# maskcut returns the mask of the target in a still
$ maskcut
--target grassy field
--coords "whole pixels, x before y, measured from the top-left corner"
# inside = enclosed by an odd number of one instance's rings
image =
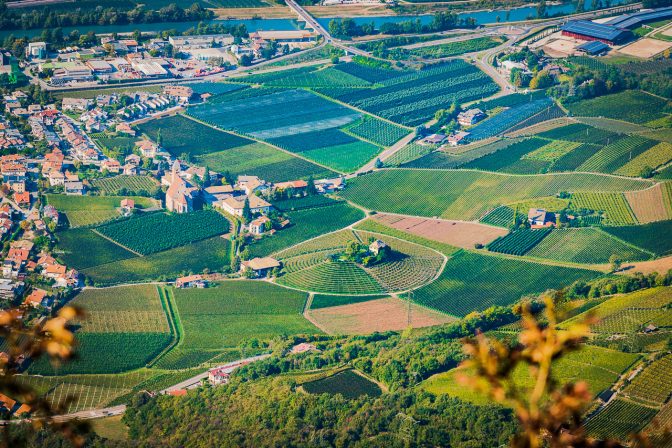
[[[562,191],[623,191],[644,189],[652,184],[648,181],[624,179],[584,173],[547,175],[541,176],[516,176],[468,171],[391,169],[376,172],[350,180],[347,189],[340,193],[343,197],[372,210],[431,217],[437,216],[448,219],[473,220],[481,217],[498,206],[527,199],[553,196]]]
[[[182,349],[220,350],[224,348],[235,347],[241,342],[249,338],[267,339],[281,334],[318,333],[320,332],[301,315],[307,297],[305,293],[289,290],[264,282],[240,281],[228,281],[207,289],[173,290],[178,313],[184,330],[184,340],[180,347]]]
[[[191,273],[199,273],[206,269],[213,271],[220,271],[230,264],[230,240],[218,237],[214,237],[191,244],[146,256],[121,260],[95,266],[81,271],[86,277],[91,279],[96,285],[104,286],[130,282],[137,282],[161,279],[173,279],[179,276]]]
[[[29,372],[33,374],[51,375],[109,373],[122,372],[142,367],[156,356],[173,338],[161,301],[154,285],[141,285],[104,289],[85,290],[71,302],[75,305],[81,306],[90,316],[78,323],[76,334],[78,345],[77,350],[78,358],[55,369],[47,360],[41,359],[30,367]]]
[[[592,394],[596,395],[611,385],[618,377],[624,371],[638,359],[639,355],[623,353],[616,351],[593,346],[584,346],[580,351],[571,353],[561,359],[555,363],[553,372],[556,380],[563,384],[571,381],[584,380],[588,382]],[[471,376],[471,373],[460,369],[454,369],[447,372],[434,375],[422,383],[422,388],[435,394],[446,394],[481,404],[489,403],[487,397],[475,392],[459,383],[456,378],[461,373]],[[513,376],[517,386],[532,387],[528,371],[522,366],[515,370]]]
[[[637,261],[650,259],[652,255],[625,243],[598,229],[592,228],[578,228],[576,229],[558,229],[553,231],[530,251],[526,254],[535,257],[578,263],[596,264],[603,263],[608,263],[611,256],[616,255],[623,261]]]
[[[129,198],[134,200],[137,208],[148,208],[156,205],[156,201],[148,197],[130,196],[71,196],[56,194],[47,194],[46,199],[48,204],[53,206],[60,212],[65,214],[69,223],[70,227],[85,227],[97,225],[119,218],[120,214],[116,210],[120,205],[121,200]]]
[[[123,246],[141,254],[146,255],[181,246],[218,235],[226,234],[230,231],[231,223],[222,215],[215,211],[205,210],[184,214],[172,214],[156,213],[137,218],[122,221],[97,228],[98,232]]]
[[[467,252],[460,252],[449,260],[444,270],[437,280],[415,291],[414,300],[421,304],[455,316],[464,316],[473,311],[483,310],[493,305],[506,305],[518,301],[521,297],[568,285],[577,280],[586,280],[599,276],[598,272],[588,270],[547,265],[496,256],[490,256]]]
[[[377,384],[352,370],[346,370],[327,377],[314,381],[301,384],[303,389],[310,394],[320,394],[325,393],[332,394],[340,394],[347,399],[354,399],[364,395],[375,397],[381,395],[382,391]]]

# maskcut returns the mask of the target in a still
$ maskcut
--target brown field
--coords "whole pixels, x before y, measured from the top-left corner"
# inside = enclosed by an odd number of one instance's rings
[[[638,272],[645,274],[658,273],[667,273],[672,267],[672,256],[666,257],[654,260],[631,263],[626,264],[623,266],[623,270],[618,273],[624,275],[632,275]]]
[[[672,46],[672,42],[667,42],[650,38],[643,38],[635,42],[619,49],[618,51],[623,54],[644,58],[650,58],[664,51]]]
[[[462,248],[473,249],[476,244],[487,244],[495,239],[508,233],[506,229],[494,227],[478,223],[413,217],[406,217],[398,215],[376,214],[372,219],[393,228],[426,238]]]
[[[637,192],[631,191],[625,193],[626,198],[637,219],[641,223],[647,223],[657,221],[670,219],[670,215],[668,211],[668,207],[665,202],[664,188],[664,184],[659,184],[651,188]]]
[[[316,323],[319,328],[330,334],[368,334],[373,332],[394,331],[402,330],[408,327],[408,303],[398,298],[387,298],[365,302],[318,309],[309,311],[310,320]],[[415,328],[427,327],[455,321],[453,317],[413,304],[411,308],[411,325]]]

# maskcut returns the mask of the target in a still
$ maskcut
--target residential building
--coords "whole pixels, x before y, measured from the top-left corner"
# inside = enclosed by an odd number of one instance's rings
[[[235,216],[242,216],[246,198],[249,202],[249,206],[251,214],[268,214],[272,209],[272,205],[260,197],[253,195],[251,196],[232,196],[227,198],[220,203],[221,208],[225,211]]]
[[[472,126],[486,117],[485,113],[481,109],[477,108],[473,108],[462,112],[458,114],[457,119],[458,123],[462,126]]]
[[[249,222],[248,229],[251,234],[257,235],[261,235],[265,233],[267,224],[271,222],[269,218],[265,216],[261,216]]]
[[[470,133],[468,132],[460,131],[450,135],[447,139],[447,141],[450,146],[458,146],[464,139],[470,135]]]
[[[244,261],[241,264],[243,271],[250,270],[253,272],[253,276],[257,278],[262,278],[267,277],[272,270],[276,268],[280,268],[281,265],[279,261],[273,258],[269,257],[259,258],[258,257],[250,260]]]
[[[192,275],[178,278],[177,278],[175,282],[175,288],[204,288],[208,286],[208,282],[203,276],[199,274]]]
[[[208,380],[211,385],[215,386],[223,384],[227,384],[229,382],[230,374],[226,370],[228,369],[221,367],[223,368],[217,368],[213,369],[208,372]]]

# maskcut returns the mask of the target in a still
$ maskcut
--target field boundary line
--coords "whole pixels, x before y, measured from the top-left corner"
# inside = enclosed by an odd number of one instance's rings
[[[605,265],[599,265],[581,264],[534,257],[526,256],[527,255],[520,256],[487,251],[488,250],[483,250],[461,249],[472,254],[476,254],[515,260],[544,265],[561,267],[588,270],[604,275],[607,274]]]
[[[169,325],[170,331],[173,336],[173,340],[163,350],[147,363],[147,367],[152,367],[164,356],[179,344],[182,338],[182,332],[178,330],[177,325],[175,321],[174,312],[172,308],[172,304],[169,299],[167,290],[165,287],[156,285],[156,290],[162,305],[167,320]]]
[[[329,335],[333,334],[321,325],[310,313],[313,299],[315,294],[310,292],[306,301],[304,305],[304,310],[302,314],[304,318],[310,322],[314,326],[325,334]]]
[[[226,133],[250,140],[263,144],[287,154],[293,157],[301,159],[312,164],[328,170],[334,172],[344,175],[345,173],[334,168],[332,168],[282,148],[266,141],[250,135],[242,134],[229,130],[225,130],[205,122],[188,114],[181,114],[185,117],[198,123],[209,127],[218,131]]]
[[[634,244],[624,240],[602,229],[601,227],[597,227],[598,231],[619,242],[627,246],[640,251],[650,254],[654,259],[659,257],[657,254],[647,249],[637,246]],[[635,224],[638,225],[643,225],[641,224]],[[648,260],[643,260],[646,261]]]
[[[96,229],[91,229],[91,231],[103,238],[117,245],[130,252],[135,254],[140,257],[146,256],[142,254],[125,246],[118,242],[103,234]]]

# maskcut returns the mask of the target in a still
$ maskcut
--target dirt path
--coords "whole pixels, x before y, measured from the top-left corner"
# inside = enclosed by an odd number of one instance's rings
[[[140,257],[144,257],[144,255],[138,252],[133,250],[128,247],[123,245],[116,241],[108,237],[97,230],[95,229],[91,229],[93,233],[94,233],[107,240],[121,247],[130,252],[139,256]]]

